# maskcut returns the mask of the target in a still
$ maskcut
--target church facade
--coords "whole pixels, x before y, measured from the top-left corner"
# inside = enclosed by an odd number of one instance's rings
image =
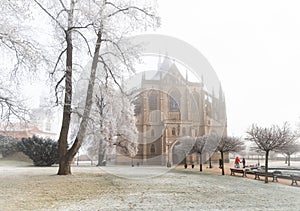
[[[139,143],[137,155],[133,158],[135,163],[150,165],[172,165],[185,162],[188,164],[197,164],[199,161],[199,155],[186,153],[184,160],[178,158],[174,150],[179,140],[183,141],[188,137],[193,138],[207,134],[215,133],[219,135],[226,135],[226,112],[224,96],[222,90],[218,86],[218,96],[211,94],[205,89],[205,85],[202,78],[202,82],[190,82],[188,79],[188,74],[184,77],[174,62],[166,57],[163,62],[159,63],[158,70],[152,73],[143,72],[141,79],[141,84],[135,102],[136,125],[139,132]],[[217,161],[220,157],[213,154],[212,159]],[[204,160],[209,159],[207,154]],[[118,163],[122,160],[119,156]],[[123,158],[124,162],[127,159]]]

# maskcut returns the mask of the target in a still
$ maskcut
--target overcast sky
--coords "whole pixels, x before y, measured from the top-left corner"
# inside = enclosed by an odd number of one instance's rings
[[[293,127],[299,119],[300,113],[300,36],[300,0],[254,0],[250,1],[240,0],[190,0],[186,1],[180,0],[157,0],[159,7],[159,15],[162,21],[162,25],[155,33],[172,36],[184,41],[198,49],[209,62],[219,77],[226,97],[228,125],[228,135],[242,136],[252,123],[267,126],[274,124],[281,124],[285,121],[289,121]]]
[[[254,0],[250,1],[234,0],[191,0],[187,1],[177,0],[158,0],[159,8],[159,14],[162,20],[162,27],[155,32],[162,34],[169,35],[185,41],[197,48],[208,60],[216,72],[221,82],[226,96],[228,125],[228,134],[240,136],[245,134],[246,129],[253,123],[265,126],[276,124],[281,124],[285,121],[289,121],[293,127],[299,119],[300,113],[300,37],[300,1],[266,0]]]

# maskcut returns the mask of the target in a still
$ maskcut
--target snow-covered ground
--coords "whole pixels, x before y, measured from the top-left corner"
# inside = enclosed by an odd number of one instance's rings
[[[266,184],[262,181],[233,176],[222,175],[204,172],[200,173],[197,169],[169,169],[162,167],[134,167],[126,166],[116,167],[110,166],[101,168],[95,167],[73,167],[73,176],[56,176],[57,167],[50,167],[44,168],[21,166],[0,166],[0,210],[97,210],[300,210],[300,187],[271,182]]]

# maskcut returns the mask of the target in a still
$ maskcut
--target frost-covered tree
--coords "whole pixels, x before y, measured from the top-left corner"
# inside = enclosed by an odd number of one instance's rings
[[[290,166],[291,156],[292,155],[298,152],[300,152],[300,144],[294,143],[290,144],[289,144],[283,147],[276,152],[279,152],[285,155],[286,156],[286,160],[289,167]]]
[[[117,116],[115,117],[116,125],[116,130],[118,138],[117,139],[115,143],[114,143],[121,152],[123,152],[127,154],[132,158],[137,154],[138,150],[138,132],[136,126],[136,119],[134,115],[134,106],[132,102],[128,96],[124,96],[124,94],[120,93],[119,94],[119,98],[118,95],[116,99],[115,105],[113,110],[113,114]],[[119,100],[117,99],[121,99],[121,103]]]
[[[88,142],[84,145],[88,145],[88,151],[91,157],[96,154],[98,155],[98,165],[105,165],[106,153],[108,150],[116,153],[115,148],[131,157],[135,156],[137,152],[137,146],[138,132],[135,124],[136,122],[134,114],[134,105],[131,103],[130,98],[123,93],[106,85],[102,85],[100,88],[96,88],[95,98],[91,117],[93,120],[90,124],[91,131],[88,128]],[[96,87],[98,87],[97,83]]]
[[[265,152],[265,173],[267,176],[268,170],[268,160],[270,151],[273,151],[282,149],[289,145],[293,144],[298,137],[297,136],[291,129],[288,123],[286,121],[281,128],[277,125],[274,125],[270,127],[260,127],[255,124],[253,124],[247,132],[247,137],[246,139],[253,142],[257,145],[257,148]],[[268,183],[268,177],[265,177],[265,183]]]
[[[136,52],[133,47],[128,47],[128,43],[124,44],[124,37],[129,35],[134,31],[148,27],[153,27],[157,26],[158,20],[155,14],[155,8],[151,1],[144,1],[132,0],[128,1],[114,0],[101,0],[97,1],[91,0],[58,0],[54,1],[44,0],[33,0],[38,6],[51,20],[54,25],[55,32],[55,36],[61,45],[61,50],[58,54],[58,57],[51,74],[57,78],[57,82],[55,88],[58,103],[59,95],[63,93],[63,114],[62,125],[59,140],[59,152],[60,158],[58,174],[63,175],[71,174],[70,164],[83,142],[88,128],[92,104],[94,88],[98,67],[105,73],[107,77],[111,77],[118,85],[118,76],[122,75],[122,71],[132,71],[131,61]],[[87,79],[88,83],[83,107],[77,113],[72,106],[73,85],[75,66],[84,66],[79,62],[83,59],[77,57],[83,49],[81,44],[85,44],[87,53],[92,57],[91,71]],[[71,121],[71,113],[79,115],[80,119],[77,132],[73,140],[68,140]]]
[[[218,147],[218,142],[219,140],[217,136],[212,134],[208,134],[210,135],[205,135],[197,137],[194,145],[191,151],[192,153],[195,152],[199,153],[199,159],[200,167],[200,171],[202,171],[203,160],[203,156],[206,152],[210,157],[216,150],[217,145]]]
[[[33,38],[33,34],[31,25],[32,21],[32,17],[30,11],[30,1],[8,0],[2,0],[0,6],[0,11],[1,15],[0,24],[0,51],[1,53],[0,68],[1,73],[0,78],[0,120],[2,124],[2,127],[4,122],[6,127],[10,123],[20,120],[24,121],[28,120],[28,111],[26,108],[24,101],[20,92],[19,86],[25,78],[28,80],[27,76],[32,72],[36,72],[38,68],[45,62],[45,57],[41,53],[40,46],[37,41]]]
[[[177,159],[178,163],[181,163],[183,160],[185,164],[186,162],[186,156],[191,153],[191,149],[192,150],[195,143],[195,138],[190,136],[184,136],[186,137],[181,137],[176,143],[173,148],[173,154]]]
[[[226,174],[225,173],[224,168],[224,153],[229,152],[238,152],[244,149],[244,142],[241,141],[240,138],[232,136],[224,136],[222,137],[218,137],[219,141],[219,143],[217,147],[216,151],[219,151],[221,153],[222,167],[222,175]]]
[[[12,70],[12,73],[16,74],[18,71],[23,72],[24,70],[35,71],[41,63],[45,58],[41,52],[40,46],[37,40],[33,39],[33,26],[32,28],[33,20],[32,13],[29,11],[32,9],[31,6],[30,1],[22,2],[18,0],[2,0],[0,7],[1,16],[0,23],[0,44],[1,52],[4,54],[2,58],[7,59],[6,62],[9,64],[1,65],[1,70],[6,69]]]

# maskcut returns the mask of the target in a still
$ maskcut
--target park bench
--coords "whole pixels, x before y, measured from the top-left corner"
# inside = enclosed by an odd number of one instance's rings
[[[265,172],[256,171],[255,174],[255,178],[253,179],[258,179],[259,181],[260,177],[260,176],[264,176],[265,177],[266,176]],[[277,177],[277,175],[273,173],[269,172],[267,174],[268,177],[272,177],[272,182],[278,182]]]
[[[242,174],[243,178],[244,177],[246,176],[246,172],[242,169],[230,168],[231,174],[231,175],[235,175],[235,173],[239,173]]]
[[[298,186],[297,181],[300,181],[300,176],[295,175],[291,175],[292,182],[291,185],[295,185],[294,184]]]

